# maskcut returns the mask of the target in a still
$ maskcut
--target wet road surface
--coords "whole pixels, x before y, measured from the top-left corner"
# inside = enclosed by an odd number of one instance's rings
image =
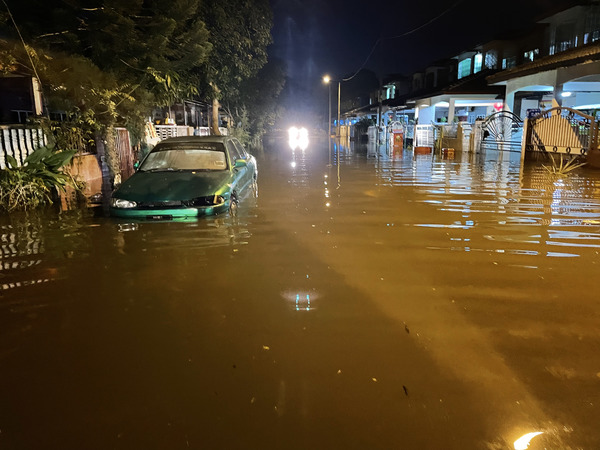
[[[89,211],[69,211],[59,214],[2,217],[2,253],[0,277],[0,449],[514,449],[516,439],[530,432],[543,432],[531,440],[530,449],[600,449],[600,298],[598,284],[600,240],[600,173],[583,168],[564,178],[550,176],[539,163],[520,163],[518,155],[508,153],[456,154],[454,159],[354,146],[330,147],[323,141],[293,151],[282,141],[259,151],[259,196],[241,201],[238,216],[209,218],[189,223],[129,223]]]

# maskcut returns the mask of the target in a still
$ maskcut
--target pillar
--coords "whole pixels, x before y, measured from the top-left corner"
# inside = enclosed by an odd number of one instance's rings
[[[504,109],[510,111],[510,112],[514,112],[515,102],[515,95],[516,91],[508,92],[507,90],[506,95],[504,102]]]
[[[448,119],[448,124],[452,124],[454,120],[455,112],[455,99],[451,99],[449,100]]]

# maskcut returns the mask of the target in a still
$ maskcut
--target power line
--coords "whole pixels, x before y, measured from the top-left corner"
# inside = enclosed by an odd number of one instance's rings
[[[44,95],[41,78],[40,78],[36,68],[35,64],[27,46],[24,40],[15,20],[5,0],[2,1],[15,28],[30,62],[32,69],[39,84],[42,97]]]
[[[414,33],[429,25],[437,20],[446,14],[457,6],[465,0],[459,0],[435,17],[431,19],[425,23],[417,27],[402,34],[394,36],[386,37],[379,37],[376,41],[371,50],[369,54],[363,63],[357,71],[351,76],[347,78],[342,79],[342,81],[349,81],[355,77],[366,65],[369,60],[373,54],[377,46],[381,41],[395,39],[404,37]]]

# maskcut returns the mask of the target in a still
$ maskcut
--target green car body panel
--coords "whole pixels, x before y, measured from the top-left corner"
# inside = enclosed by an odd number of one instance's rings
[[[236,202],[257,178],[256,162],[253,156],[246,153],[237,158],[241,154],[232,155],[228,148],[236,139],[229,137],[200,137],[170,138],[158,144],[152,151],[189,149],[207,143],[223,143],[226,149],[227,167],[221,170],[172,170],[168,168],[157,171],[148,171],[138,170],[121,185],[113,194],[111,198],[135,203],[135,207],[117,207],[111,202],[110,212],[112,216],[124,218],[153,220],[189,218],[223,213],[229,210],[233,196],[238,197],[232,200]],[[140,167],[145,166],[143,160]]]

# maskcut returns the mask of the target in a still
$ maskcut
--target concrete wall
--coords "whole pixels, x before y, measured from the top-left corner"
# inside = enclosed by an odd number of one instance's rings
[[[78,180],[85,182],[85,187],[82,193],[87,197],[102,193],[102,173],[99,160],[97,156],[92,154],[85,154],[83,155],[76,155],[68,166],[65,167],[65,171]]]

